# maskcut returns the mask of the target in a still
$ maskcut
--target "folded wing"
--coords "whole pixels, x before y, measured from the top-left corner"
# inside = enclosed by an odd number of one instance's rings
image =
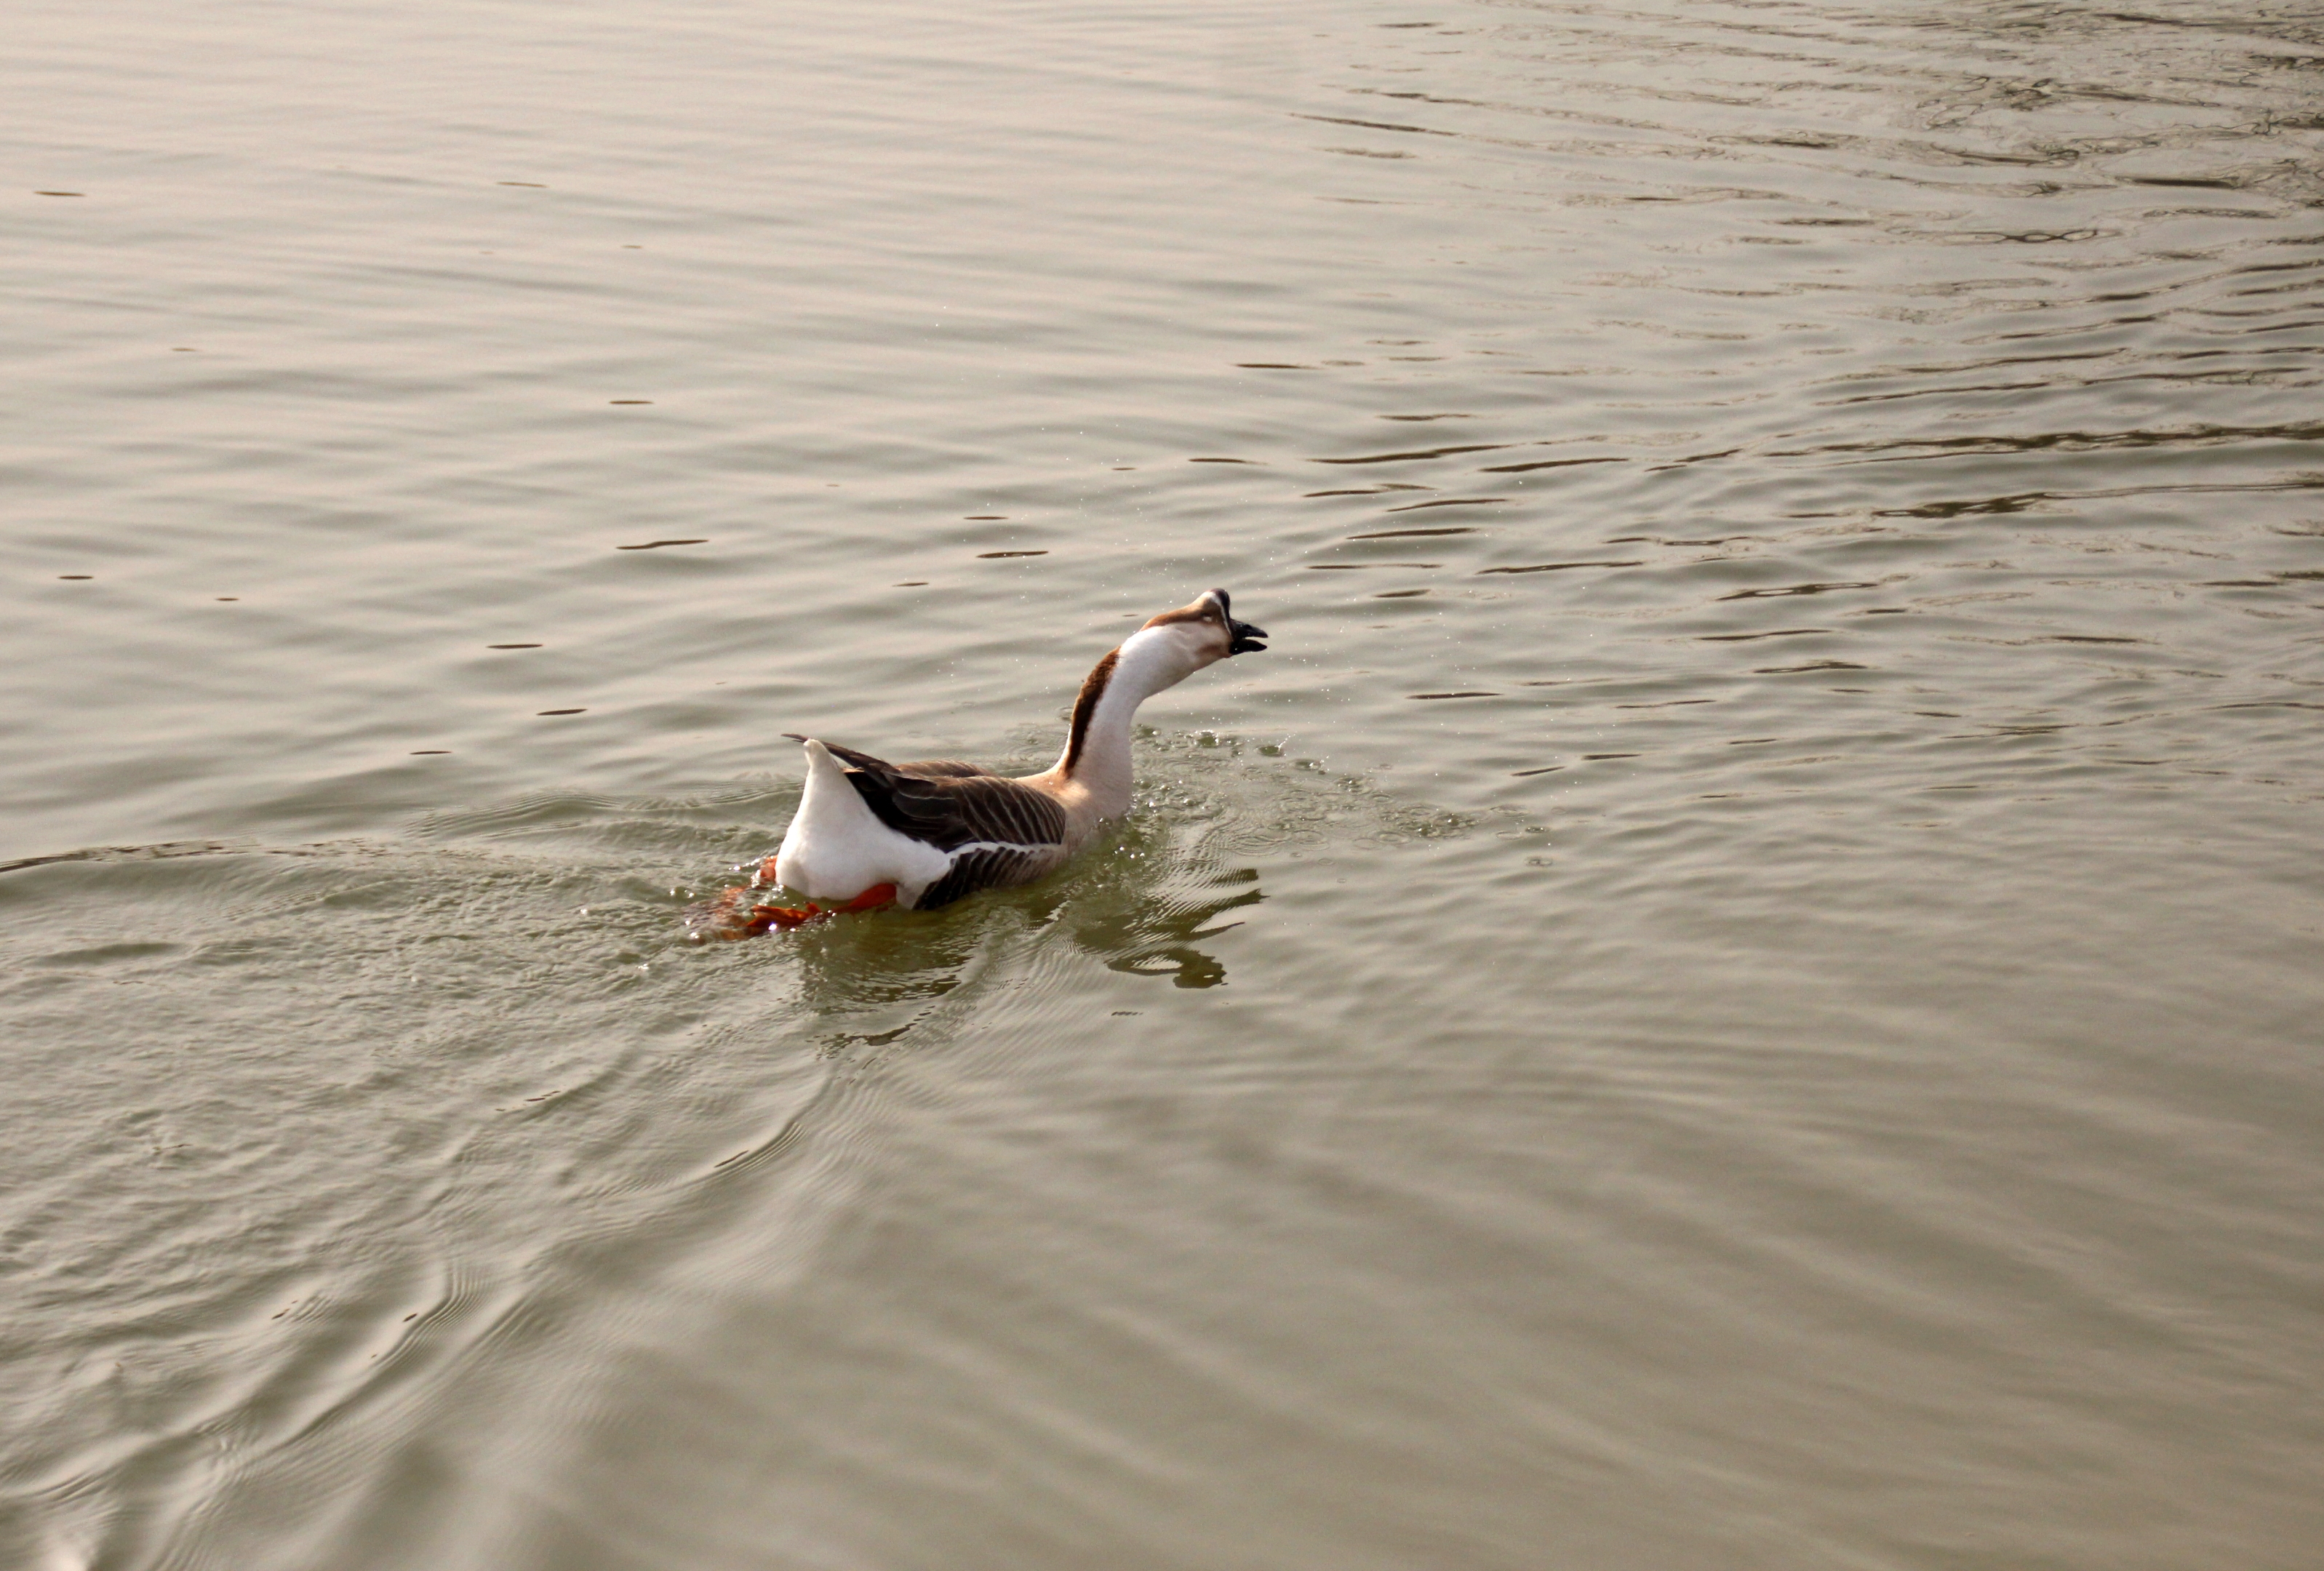
[[[955,759],[929,759],[892,764],[890,767],[898,774],[925,777],[998,777],[994,772],[973,764]]]
[[[1048,795],[1030,786],[949,759],[897,766],[837,744],[825,744],[845,767],[845,776],[872,812],[887,827],[949,855],[949,872],[927,888],[915,904],[917,909],[933,909],[982,889],[1022,883],[1042,875],[1064,858],[1068,825],[1064,808]]]

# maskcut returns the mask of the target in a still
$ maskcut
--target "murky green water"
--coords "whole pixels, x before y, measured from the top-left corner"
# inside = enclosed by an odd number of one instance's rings
[[[1510,4],[937,7],[113,3],[24,13],[8,51],[0,725],[0,1564],[86,1568],[2294,1568],[2324,1543],[2324,23],[2300,7]],[[1080,674],[1136,620],[1218,583],[1275,639],[1149,705],[1139,811],[1112,843],[1039,887],[741,944],[689,944],[683,910],[774,843],[797,794],[796,730],[892,755],[1046,764]]]

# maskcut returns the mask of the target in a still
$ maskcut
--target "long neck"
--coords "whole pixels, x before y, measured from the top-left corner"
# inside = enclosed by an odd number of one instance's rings
[[[1128,812],[1132,797],[1131,729],[1136,710],[1146,698],[1177,683],[1187,674],[1179,651],[1163,629],[1142,629],[1099,662],[1085,679],[1075,705],[1069,740],[1057,767],[1058,775],[1084,787],[1100,814],[1110,817]]]

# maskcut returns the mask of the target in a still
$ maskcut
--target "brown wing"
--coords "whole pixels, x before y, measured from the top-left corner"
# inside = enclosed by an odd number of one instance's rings
[[[994,772],[967,762],[953,759],[933,759],[898,763],[890,766],[897,773],[927,778],[944,777],[973,777],[993,776]]]
[[[972,846],[1026,854],[1047,860],[1066,840],[1067,822],[1063,807],[1044,792],[1010,779],[981,772],[960,776],[929,776],[914,773],[855,750],[826,742],[825,746],[846,766],[846,777],[882,824],[947,853]]]
[[[1030,850],[1007,847],[982,847],[955,855],[949,872],[921,893],[913,908],[930,911],[985,889],[1026,883],[1047,873],[1057,859],[1058,848]]]

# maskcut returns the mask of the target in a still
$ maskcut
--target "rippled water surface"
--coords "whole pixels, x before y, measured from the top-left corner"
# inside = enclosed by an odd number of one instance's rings
[[[1723,4],[747,5],[101,4],[21,9],[7,50],[0,658],[0,1564],[37,1567],[1310,1571],[2313,1567],[2324,1533],[2324,20],[2299,6]],[[797,730],[889,754],[1045,764],[1082,671],[1139,620],[1216,583],[1275,639],[1148,706],[1138,811],[1103,847],[1043,886],[736,944],[690,943],[684,911],[771,846],[798,795]]]

